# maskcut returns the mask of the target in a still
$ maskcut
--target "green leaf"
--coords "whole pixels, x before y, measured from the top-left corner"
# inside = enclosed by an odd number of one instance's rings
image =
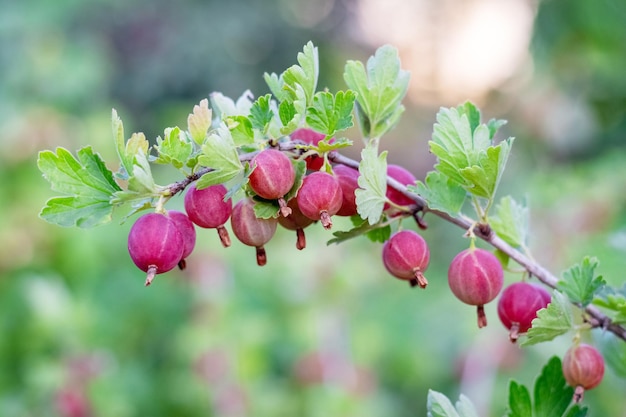
[[[359,236],[365,235],[373,242],[383,243],[388,240],[391,234],[391,227],[388,225],[382,225],[379,223],[372,225],[362,219],[358,216],[352,216],[354,227],[347,231],[339,231],[333,232],[334,238],[328,241],[326,245],[337,244]]]
[[[344,130],[353,126],[352,113],[354,106],[355,96],[353,92],[349,90],[345,92],[339,91],[334,95],[329,92],[319,92],[315,94],[312,105],[307,110],[306,121],[311,128],[328,136],[333,136],[336,132]]]
[[[458,412],[461,417],[479,417],[478,413],[474,405],[469,398],[462,394],[461,394],[459,398],[455,405]]]
[[[310,149],[315,149],[320,153],[324,153],[352,146],[353,142],[346,138],[333,138],[333,141],[331,142],[324,140],[320,141],[317,146],[314,146]]]
[[[158,155],[155,161],[156,163],[173,165],[175,168],[180,169],[185,166],[188,159],[191,155],[193,151],[193,145],[187,138],[187,136],[177,127],[166,129],[164,133],[164,139],[157,137],[157,145],[155,145]]]
[[[278,217],[280,206],[274,201],[264,200],[255,198],[255,203],[253,207],[256,218],[267,219],[274,218]]]
[[[456,410],[451,402],[444,394],[434,391],[431,388],[428,393],[427,400],[427,417],[462,417]]]
[[[214,170],[205,174],[198,180],[196,185],[198,189],[205,188],[209,186],[226,182],[233,178],[242,172],[244,168],[239,159],[238,154],[229,129],[223,123],[218,129],[209,136],[202,147],[202,153],[198,159],[199,163],[203,166],[212,168]]]
[[[377,156],[377,147],[374,142],[370,142],[361,152],[361,162],[359,168],[360,174],[358,180],[359,188],[355,190],[357,209],[360,216],[368,221],[370,225],[376,224],[381,218],[386,197],[387,177],[386,171],[387,167],[386,157],[387,150]]]
[[[143,133],[133,133],[131,137],[128,141],[125,141],[123,124],[114,108],[112,111],[112,126],[113,134],[116,146],[116,150],[121,163],[120,172],[116,175],[121,179],[127,180],[133,169],[135,155],[141,150],[144,154],[148,154],[149,144]]]
[[[487,126],[489,130],[490,138],[493,139],[498,130],[503,126],[507,124],[507,120],[497,119],[491,119],[487,122]]]
[[[219,122],[220,121],[224,121],[227,117],[238,116],[248,116],[253,103],[253,95],[250,90],[247,90],[235,101],[219,92],[215,92],[210,95],[211,106]]]
[[[279,106],[279,117],[283,125],[288,125],[291,120],[296,116],[297,112],[296,108],[293,102],[287,101],[282,101]]]
[[[563,278],[558,282],[557,287],[565,293],[569,297],[570,301],[583,307],[585,307],[591,303],[596,294],[606,283],[602,277],[595,275],[595,269],[599,263],[596,257],[585,257],[581,264],[576,264],[563,273]]]
[[[552,340],[556,337],[565,333],[572,329],[573,325],[573,319],[570,302],[563,294],[555,290],[552,296],[551,302],[547,307],[542,309],[537,312],[537,317],[532,321],[532,325],[523,341],[519,345],[526,346],[548,341]]]
[[[304,47],[302,52],[298,53],[297,58],[299,65],[294,65],[287,69],[281,76],[284,84],[283,89],[287,90],[294,101],[298,98],[297,90],[297,86],[301,86],[305,94],[306,99],[305,102],[306,106],[311,106],[317,86],[319,71],[319,66],[318,49],[309,41]]]
[[[288,110],[283,113],[282,109],[283,107],[282,102],[279,108],[280,117],[284,127],[279,130],[282,135],[289,135],[298,128],[302,119],[306,114],[307,101],[304,89],[298,84],[294,86],[295,92],[295,98],[290,102],[293,106],[293,110],[290,106],[286,106]],[[283,121],[283,117],[288,114],[293,114],[291,119],[287,121]]]
[[[626,283],[619,290],[605,285],[603,289],[596,294],[596,298],[593,300],[593,304],[610,310],[615,314],[610,314],[612,321],[619,323],[626,323]]]
[[[508,409],[506,416],[509,417],[532,417],[532,405],[529,390],[523,385],[511,379],[509,386]]]
[[[527,205],[518,204],[511,196],[506,196],[501,199],[499,203],[495,208],[496,214],[490,218],[489,224],[496,233],[496,234],[513,247],[527,247],[529,223],[529,211]]]
[[[348,61],[345,66],[344,79],[349,88],[357,93],[357,116],[363,135],[367,138],[379,138],[395,126],[404,109],[401,102],[407,92],[410,74],[400,68],[400,61],[397,49],[389,45],[385,45],[377,49],[373,56],[368,59],[366,68],[360,61]]]
[[[66,197],[56,197],[49,199],[40,214],[41,218],[51,223],[66,227],[75,226],[87,228],[110,222],[113,207],[110,201],[115,192],[122,190],[113,178],[113,174],[105,165],[100,156],[92,151],[91,147],[85,147],[79,150],[76,159],[68,150],[58,147],[55,152],[49,151],[43,151],[39,153],[37,164],[45,179],[50,182],[52,190],[58,192],[71,195]]]
[[[476,125],[476,119],[480,115],[473,105],[467,104],[460,108],[442,108],[437,115],[437,122],[434,126],[433,138],[430,142],[430,148],[432,153],[438,157],[438,163],[434,168],[476,196],[492,200],[503,173],[512,145],[513,137],[501,142],[493,147],[491,133],[488,126],[484,124]]]
[[[467,195],[466,190],[441,173],[436,171],[432,171],[427,174],[424,184],[419,180],[415,186],[411,185],[407,186],[408,191],[415,193],[423,197],[426,201],[430,209],[444,212],[452,216],[459,215]]]
[[[235,147],[239,147],[253,144],[255,139],[252,123],[247,117],[239,115],[240,116],[228,116],[225,121],[230,131]]]
[[[295,175],[294,183],[292,187],[288,193],[284,197],[285,201],[288,201],[295,197],[296,197],[297,193],[301,186],[307,169],[306,166],[306,162],[303,160],[299,160],[291,159],[292,163],[294,167]]]
[[[568,386],[563,375],[561,361],[558,357],[554,356],[549,361],[542,371],[535,383],[534,390],[534,410],[533,417],[549,417],[562,416],[565,412],[572,401],[574,390],[572,387]]]
[[[189,132],[194,142],[200,145],[203,143],[207,135],[208,129],[210,128],[212,119],[212,110],[208,106],[208,99],[202,99],[199,104],[193,107],[193,112],[188,115],[187,123]]]
[[[267,95],[259,97],[253,104],[250,110],[250,117],[249,117],[252,127],[264,132],[267,130],[267,127],[272,120],[274,113],[270,106],[271,102],[271,95],[267,93]]]

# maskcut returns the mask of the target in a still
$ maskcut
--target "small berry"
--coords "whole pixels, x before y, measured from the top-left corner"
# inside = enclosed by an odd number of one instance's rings
[[[574,402],[578,403],[583,400],[584,391],[591,389],[599,385],[603,378],[604,372],[604,359],[598,350],[594,347],[587,344],[581,343],[571,347],[566,353],[563,359],[562,366],[563,372],[565,379],[569,385],[575,388],[574,397]]]
[[[387,175],[403,185],[411,185],[415,184],[416,180],[415,176],[408,170],[401,166],[392,164],[388,164],[387,169]],[[405,206],[415,204],[415,201],[405,195],[399,191],[387,185],[386,197],[395,204],[401,206]],[[390,208],[388,203],[383,207],[386,209]]]
[[[176,225],[170,218],[163,214],[152,212],[138,218],[131,228],[128,237],[128,250],[132,260],[138,268],[147,273],[145,285],[150,285],[156,274],[164,273],[176,267],[182,258],[184,247],[184,242],[182,234]]]
[[[232,212],[232,201],[230,198],[224,201],[227,191],[226,187],[220,184],[214,185],[201,189],[197,189],[194,183],[189,187],[185,195],[184,202],[185,211],[192,222],[198,226],[204,228],[216,229],[224,247],[230,246],[231,242],[228,232],[224,225],[228,220]]]
[[[295,170],[290,158],[280,151],[273,149],[265,149],[254,156],[251,162],[251,166],[255,167],[249,177],[249,184],[253,191],[259,196],[265,199],[273,200],[277,200],[281,208],[281,214],[286,217],[290,212],[283,197],[289,192],[293,185],[295,180]]]
[[[302,213],[298,207],[296,198],[293,198],[288,201],[287,205],[292,211],[287,217],[281,216],[278,219],[278,223],[286,229],[296,231],[297,238],[296,243],[296,247],[299,251],[306,247],[306,238],[303,229],[307,227],[315,221],[305,216]]]
[[[389,272],[397,278],[409,281],[412,287],[418,285],[422,288],[426,287],[428,282],[423,274],[428,267],[430,255],[428,246],[423,238],[417,232],[410,230],[403,230],[396,233],[388,240],[384,243],[382,253],[384,265]]]
[[[262,266],[266,264],[267,259],[264,245],[271,240],[276,231],[278,222],[275,218],[265,219],[257,218],[254,212],[254,201],[248,198],[239,201],[233,208],[231,219],[231,224],[233,232],[238,239],[246,245],[256,247],[257,265]]]
[[[186,268],[186,259],[191,254],[195,246],[196,240],[196,231],[193,223],[185,213],[179,211],[169,210],[167,214],[171,220],[175,223],[182,235],[184,244],[183,253],[178,265],[181,270]]]
[[[511,331],[509,335],[511,342],[515,342],[518,338],[519,334],[527,332],[532,327],[532,322],[537,316],[537,311],[548,306],[550,299],[550,293],[543,287],[522,281],[511,284],[503,290],[498,302],[498,316],[505,327]]]
[[[300,128],[296,130],[291,134],[291,140],[299,140],[307,144],[313,145],[317,146],[326,136],[324,134],[316,132],[309,128]],[[306,157],[305,160],[307,169],[313,171],[317,171],[321,169],[324,163],[324,158],[318,154],[314,154]],[[329,141],[332,142],[332,139]]]
[[[456,297],[461,301],[467,304],[477,306],[478,323],[478,327],[481,328],[487,325],[487,321],[484,311],[484,304],[490,302],[497,296],[501,289],[503,284],[503,269],[501,264],[494,254],[484,249],[477,248],[473,246],[461,252],[452,260],[448,272],[448,282],[451,290]]]
[[[313,220],[320,220],[325,229],[330,229],[332,226],[331,216],[337,213],[341,207],[343,200],[342,191],[338,181],[333,175],[320,171],[316,171],[304,177],[303,183],[297,194],[297,202],[303,214]]]
[[[333,167],[333,171],[338,182],[342,190],[342,194],[343,198],[341,207],[335,215],[342,216],[352,216],[357,214],[357,209],[355,191],[358,187],[359,171],[344,165],[337,165]]]

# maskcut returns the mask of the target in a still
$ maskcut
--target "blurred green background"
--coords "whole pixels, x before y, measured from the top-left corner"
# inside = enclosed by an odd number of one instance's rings
[[[455,400],[462,391],[474,401],[483,416],[501,416],[505,410],[507,380],[515,378],[529,385],[551,355],[563,356],[572,335],[524,350],[510,344],[491,304],[487,309],[490,325],[478,331],[473,309],[456,301],[447,289],[446,270],[453,256],[468,245],[462,231],[435,218],[426,218],[430,227],[424,234],[432,251],[428,290],[413,290],[387,274],[379,261],[381,246],[360,238],[338,246],[325,246],[330,234],[320,228],[307,228],[308,248],[297,252],[293,233],[282,229],[268,245],[268,266],[256,267],[253,249],[237,243],[224,250],[213,231],[198,230],[199,241],[185,271],[160,276],[151,288],[143,288],[144,275],[133,266],[125,248],[129,222],[85,230],[59,228],[37,218],[38,211],[53,193],[36,168],[37,151],[63,146],[73,151],[90,143],[115,170],[110,121],[111,108],[117,108],[128,133],[141,130],[152,140],[168,126],[184,126],[191,107],[214,90],[236,98],[248,88],[257,96],[268,92],[261,75],[286,69],[309,39],[320,48],[320,87],[343,90],[342,70],[346,59],[366,59],[380,44],[393,43],[413,77],[402,122],[384,141],[391,162],[405,165],[420,179],[433,164],[427,145],[437,109],[470,99],[480,106],[485,116],[510,120],[503,133],[517,138],[500,193],[529,201],[534,257],[557,274],[586,255],[598,256],[603,277],[615,287],[624,283],[626,240],[626,3],[620,0],[467,1],[285,0],[242,1],[0,0],[0,305],[0,416],[18,417],[145,416],[425,416],[427,389],[439,390]],[[594,332],[611,363],[602,385],[584,396],[594,416],[626,416],[626,353],[621,342]],[[157,171],[162,184],[175,180],[173,170]],[[343,219],[336,220],[335,229],[349,228]],[[518,280],[520,275],[509,273],[506,282]],[[181,199],[173,199],[170,207],[182,207]],[[349,133],[359,143],[357,130]]]

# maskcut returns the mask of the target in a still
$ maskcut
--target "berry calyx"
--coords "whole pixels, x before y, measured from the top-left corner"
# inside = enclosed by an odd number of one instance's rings
[[[454,295],[461,301],[467,304],[477,306],[478,326],[480,328],[487,326],[487,320],[484,311],[484,304],[490,302],[497,296],[501,289],[503,284],[503,269],[501,264],[494,254],[486,250],[474,247],[473,243],[468,249],[458,253],[451,263],[448,272],[448,280],[449,286]]]
[[[159,213],[148,213],[138,218],[131,228],[128,237],[128,250],[131,258],[137,267],[147,273],[145,285],[149,286],[156,275],[169,271],[175,267],[182,258],[184,247],[183,237],[176,224],[166,215]]]
[[[295,170],[291,161],[284,153],[274,149],[266,149],[255,155],[250,164],[254,168],[249,177],[249,184],[253,191],[259,196],[265,199],[274,200],[278,200],[281,213],[284,217],[290,214],[291,209],[287,207],[286,202],[283,197],[289,192],[293,185],[295,180]]]
[[[184,244],[183,253],[179,262],[178,265],[181,270],[185,269],[186,265],[185,259],[191,254],[195,246],[196,240],[196,231],[193,223],[185,213],[173,210],[169,210],[167,214],[171,220],[175,223],[182,235]]]
[[[409,171],[400,165],[388,164],[387,169],[387,175],[405,186],[415,184],[416,180],[415,176]],[[407,206],[416,203],[412,199],[403,194],[399,191],[387,185],[386,193],[386,197],[393,203],[399,206]],[[389,209],[390,205],[386,203],[383,209]]]
[[[430,255],[429,249],[424,239],[417,232],[410,230],[402,230],[394,234],[384,243],[382,254],[384,266],[394,277],[409,281],[412,287],[418,285],[422,288],[426,287],[428,283],[427,279],[423,274],[428,267]]]
[[[286,229],[296,231],[296,247],[299,251],[306,247],[306,237],[303,229],[313,223],[314,221],[303,214],[299,208],[296,198],[293,198],[288,201],[287,206],[293,211],[286,217],[282,216],[278,217],[278,223]]]
[[[317,146],[326,136],[313,130],[309,128],[299,128],[294,131],[291,135],[291,140],[299,140],[307,144],[313,145]],[[307,169],[313,171],[317,171],[321,169],[324,164],[324,158],[318,154],[313,154],[315,155],[310,155],[305,158]],[[332,142],[332,139],[329,141]]]
[[[359,171],[344,165],[335,165],[333,169],[334,174],[342,190],[342,205],[336,215],[341,216],[352,216],[357,214],[357,210],[355,190],[358,188]]]
[[[551,298],[549,292],[541,286],[522,281],[511,284],[504,289],[498,301],[497,311],[500,319],[504,326],[510,331],[509,336],[511,342],[515,343],[521,333],[525,333],[531,328],[532,322],[537,316],[537,311],[548,306]]]
[[[331,216],[337,213],[341,207],[343,200],[342,191],[338,181],[333,175],[320,171],[316,171],[304,177],[303,183],[297,194],[297,202],[300,209],[305,216],[313,220],[320,220],[325,229],[330,229],[332,226]]]
[[[195,183],[188,187],[184,200],[185,211],[192,222],[198,226],[204,228],[216,229],[224,247],[228,247],[231,243],[229,234],[224,225],[228,220],[232,212],[232,199],[224,200],[227,190],[225,186],[220,184],[213,185],[202,189],[197,189]]]
[[[567,384],[575,388],[573,399],[575,403],[579,403],[583,398],[585,390],[589,390],[599,385],[603,378],[604,372],[604,359],[598,350],[592,346],[584,343],[580,343],[571,347],[566,353],[562,362],[562,369]]]
[[[231,224],[234,235],[244,244],[255,247],[256,251],[257,264],[260,266],[266,265],[267,260],[266,252],[264,246],[274,235],[276,231],[278,223],[275,218],[265,219],[257,218],[254,212],[254,201],[248,198],[240,200],[233,208],[231,219]]]

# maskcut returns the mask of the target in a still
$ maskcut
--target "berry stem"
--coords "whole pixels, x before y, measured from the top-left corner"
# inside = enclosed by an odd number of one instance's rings
[[[479,305],[478,307],[477,305],[477,318],[478,328],[482,328],[487,326],[487,318],[484,310],[484,306],[483,305]]]
[[[266,265],[267,261],[267,257],[266,252],[264,246],[258,246],[260,247],[256,247],[256,254],[257,264],[258,266],[262,266]]]
[[[222,226],[217,227],[217,231],[221,241],[224,247],[228,247],[232,244],[231,243],[230,237],[227,229],[222,225]]]
[[[419,267],[414,269],[415,278],[410,280],[411,286],[416,286],[417,284],[420,288],[424,289],[428,286],[428,281],[421,271]]]
[[[292,213],[292,209],[291,208],[287,206],[287,203],[284,198],[280,198],[279,197],[278,202],[280,208],[280,212],[283,217],[287,217],[288,216]]]
[[[157,273],[157,267],[153,265],[150,265],[147,271],[146,281],[145,282],[145,286],[150,286]]]
[[[328,230],[332,228],[332,222],[331,217],[326,210],[320,212],[320,220],[324,228]]]
[[[519,323],[513,322],[511,328],[510,327],[509,338],[511,342],[512,343],[516,343],[519,337]]]
[[[576,404],[580,403],[583,399],[585,390],[583,386],[579,385],[577,386],[576,387],[573,396],[573,402]]]
[[[296,231],[297,240],[296,241],[296,247],[299,251],[300,250],[304,249],[306,246],[306,239],[304,230],[301,228],[297,228]]]

